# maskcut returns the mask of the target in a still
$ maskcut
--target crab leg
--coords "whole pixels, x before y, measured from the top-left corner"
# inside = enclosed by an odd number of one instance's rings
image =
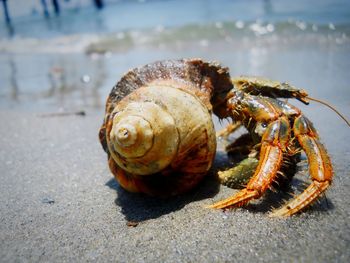
[[[243,125],[239,122],[235,122],[237,123],[233,123],[229,124],[224,128],[216,132],[216,137],[221,137],[226,138],[231,134],[236,131],[236,130],[242,126]]]
[[[307,98],[308,94],[305,90],[297,88],[285,82],[273,81],[274,80],[265,79],[260,77],[246,76],[242,76],[240,77],[236,77],[231,79],[232,83],[234,84],[235,88],[250,94],[253,95],[260,95],[267,96],[273,98],[294,98],[304,103],[304,104],[308,104],[309,102]]]
[[[290,134],[289,133],[289,124],[288,119],[284,117],[280,117],[279,119],[270,123],[262,138],[262,144],[260,152],[259,164],[252,178],[247,185],[246,188],[240,191],[231,197],[209,206],[209,208],[221,208],[238,207],[244,205],[253,199],[259,198],[269,187],[276,177],[278,171],[281,166],[283,158],[283,151],[285,151]]]
[[[311,185],[302,193],[290,202],[285,205],[281,208],[272,212],[269,216],[275,217],[286,216],[290,216],[296,213],[314,201],[328,188],[331,183],[333,175],[333,171],[330,159],[323,145],[320,143],[319,138],[311,122],[305,117],[301,115],[295,120],[293,130],[301,146],[305,152],[308,158],[309,168],[310,174],[312,181]]]

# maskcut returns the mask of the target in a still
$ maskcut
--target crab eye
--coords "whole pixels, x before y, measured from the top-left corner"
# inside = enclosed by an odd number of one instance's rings
[[[277,99],[277,104],[280,106],[284,106],[284,103],[282,101],[278,100]]]
[[[264,132],[265,133],[267,125],[267,123],[263,122],[261,123],[257,123],[256,127],[255,128],[255,133],[260,134],[258,135],[263,136]]]

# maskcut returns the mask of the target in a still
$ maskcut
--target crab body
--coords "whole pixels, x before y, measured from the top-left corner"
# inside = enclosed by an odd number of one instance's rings
[[[233,120],[241,122],[248,130],[252,134],[256,134],[261,138],[257,168],[249,181],[245,187],[233,196],[210,206],[213,208],[226,208],[243,206],[253,199],[259,198],[271,187],[273,182],[277,180],[284,160],[291,158],[299,153],[299,146],[304,150],[308,158],[309,168],[312,183],[304,192],[282,207],[272,212],[270,216],[289,216],[296,213],[313,202],[328,188],[331,183],[333,175],[333,171],[330,159],[325,148],[321,143],[318,135],[312,123],[302,114],[300,110],[286,102],[273,98],[282,90],[283,92],[276,96],[287,98],[294,97],[306,103],[307,92],[301,90],[297,90],[287,84],[281,84],[282,89],[271,92],[270,97],[266,97],[261,95],[252,95],[253,91],[252,85],[258,86],[261,80],[257,80],[253,78],[238,78],[233,80],[234,88],[228,93],[226,106],[229,110],[229,115]],[[245,92],[244,89],[252,91],[249,93]],[[286,93],[286,89],[289,89],[289,93]],[[278,86],[273,89],[279,89]]]
[[[108,156],[108,161],[110,169],[122,187],[130,191],[162,196],[178,194],[192,189],[210,169],[216,150],[216,138],[211,116],[212,112],[220,118],[231,118],[233,125],[224,133],[229,134],[241,125],[245,126],[254,140],[252,147],[245,145],[250,152],[258,152],[257,158],[243,161],[238,165],[245,176],[251,178],[241,191],[230,197],[209,207],[216,208],[230,208],[245,205],[251,200],[261,197],[277,178],[285,160],[297,155],[299,146],[307,153],[312,183],[303,193],[281,208],[273,212],[273,216],[289,216],[299,211],[317,199],[321,193],[325,191],[331,183],[333,172],[330,160],[312,124],[297,108],[277,98],[295,98],[307,104],[307,93],[287,84],[261,79],[245,77],[231,79],[227,69],[217,64],[204,62],[198,59],[155,62],[128,72],[112,90],[107,100],[105,118],[99,134],[101,143]],[[241,174],[234,169],[222,172],[219,176],[227,181],[233,180]]]

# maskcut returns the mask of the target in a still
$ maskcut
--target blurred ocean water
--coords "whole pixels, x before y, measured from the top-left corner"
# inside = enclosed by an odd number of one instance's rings
[[[155,60],[172,58],[195,57],[218,61],[231,69],[232,75],[246,74],[259,75],[290,82],[308,89],[313,96],[339,101],[340,107],[349,101],[348,69],[350,68],[350,1],[332,1],[328,0],[316,1],[271,1],[267,0],[237,1],[222,0],[156,1],[106,1],[105,9],[97,10],[90,4],[77,5],[71,0],[69,6],[63,7],[59,16],[52,15],[48,18],[44,18],[39,9],[34,9],[28,14],[14,15],[10,25],[0,22],[0,108],[6,109],[44,111],[92,109],[101,109],[110,89],[126,70]]]
[[[167,27],[178,27],[193,24],[204,25],[210,23],[229,21],[241,21],[245,22],[260,21],[274,23],[286,22],[291,20],[320,25],[326,25],[330,23],[337,25],[345,25],[350,23],[350,0],[311,0],[307,1],[299,0],[294,1],[282,0],[252,0],[248,1],[240,0],[141,0],[115,0],[105,1],[105,8],[101,10],[95,9],[91,1],[79,0],[59,1],[61,5],[61,15],[56,18],[51,9],[51,19],[43,19],[42,8],[37,1],[27,1],[25,6],[22,0],[12,0],[7,2],[10,8],[10,14],[14,13],[13,25],[15,35],[26,37],[44,38],[68,34],[101,33],[150,28],[158,26]],[[1,18],[0,36],[5,37],[8,33],[5,27],[3,16]],[[20,12],[15,10],[21,10],[20,15],[15,15]],[[28,9],[26,13],[23,8]],[[46,1],[48,5],[50,1]]]

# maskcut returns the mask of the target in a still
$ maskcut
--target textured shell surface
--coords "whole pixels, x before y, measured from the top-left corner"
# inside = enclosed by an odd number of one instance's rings
[[[107,100],[105,120],[100,130],[100,141],[108,155],[108,161],[110,169],[122,187],[130,191],[147,193],[153,195],[174,195],[191,189],[200,181],[210,168],[215,155],[216,147],[216,137],[211,115],[216,98],[227,89],[231,88],[227,71],[215,64],[204,63],[200,60],[181,60],[177,61],[165,61],[157,62],[130,71],[116,84]],[[221,82],[219,86],[216,82]]]

